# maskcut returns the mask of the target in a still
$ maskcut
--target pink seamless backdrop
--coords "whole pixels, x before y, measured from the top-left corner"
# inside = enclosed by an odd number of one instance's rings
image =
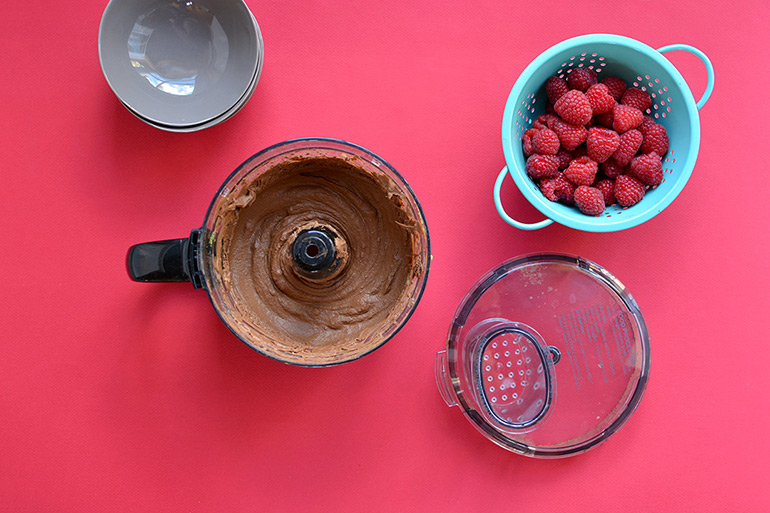
[[[767,317],[770,237],[766,171],[769,72],[762,60],[770,48],[768,2],[574,2],[246,0],[265,36],[265,66],[254,96],[240,113],[221,125],[193,134],[165,133],[142,123],[121,106],[103,78],[97,56],[97,31],[106,1],[34,1],[6,4],[0,81],[2,180],[0,349],[0,510],[12,512],[159,511],[395,511],[770,511],[767,474],[770,388]],[[201,225],[207,206],[223,179],[250,155],[281,140],[310,136],[334,137],[360,144],[387,159],[408,181],[422,203],[430,229],[433,259],[426,292],[411,320],[391,342],[359,361],[329,369],[299,369],[267,359],[235,339],[218,319],[204,293],[187,284],[137,284],[128,280],[124,266],[126,250],[133,243],[184,236]],[[714,93],[701,112],[701,151],[689,184],[668,209],[640,227],[612,234],[584,233],[556,225],[534,232],[517,231],[497,217],[491,188],[502,165],[501,119],[508,93],[526,65],[548,47],[574,35],[602,32],[631,36],[655,48],[674,43],[689,43],[708,54],[717,73]],[[458,409],[445,406],[434,383],[434,355],[444,347],[449,323],[462,297],[480,276],[506,259],[537,251],[571,252],[599,263],[624,282],[639,303],[651,333],[652,363],[648,389],[636,414],[610,441],[582,456],[556,461],[535,460],[504,451],[478,434]],[[669,53],[698,99],[706,86],[706,72],[695,56]],[[542,218],[507,179],[502,200],[513,216],[532,222]]]

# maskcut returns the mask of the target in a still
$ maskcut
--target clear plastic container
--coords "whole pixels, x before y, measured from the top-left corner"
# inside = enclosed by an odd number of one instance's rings
[[[627,421],[640,402],[648,379],[650,359],[648,332],[637,304],[622,284],[606,270],[594,263],[574,256],[555,254],[536,254],[507,261],[483,276],[465,297],[456,312],[448,336],[447,349],[436,354],[436,379],[443,397],[449,406],[457,405],[480,432],[500,446],[523,455],[553,458],[579,454],[605,441]]]

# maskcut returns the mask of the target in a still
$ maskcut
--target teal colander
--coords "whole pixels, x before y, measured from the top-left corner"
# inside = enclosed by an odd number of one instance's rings
[[[494,188],[494,201],[499,214],[507,223],[524,230],[540,229],[555,221],[568,227],[591,232],[610,232],[634,227],[650,219],[666,208],[683,189],[693,170],[699,149],[700,129],[698,111],[708,100],[714,86],[714,74],[712,64],[704,53],[690,45],[672,44],[656,50],[634,39],[617,35],[593,34],[568,39],[550,48],[531,62],[516,81],[508,98],[504,111],[502,129],[503,148],[507,166],[498,175]],[[549,77],[555,75],[566,77],[571,71],[584,66],[596,71],[599,77],[613,75],[624,79],[629,87],[637,87],[649,93],[654,101],[648,114],[665,127],[669,138],[669,153],[663,158],[664,180],[659,186],[648,190],[642,201],[628,208],[618,206],[608,207],[602,215],[594,217],[582,214],[577,208],[547,200],[526,173],[521,137],[539,115],[545,112],[547,98],[543,85]],[[698,57],[706,66],[708,77],[706,89],[697,104],[683,77],[663,53],[675,50],[687,51]],[[534,223],[526,223],[514,220],[505,212],[500,199],[500,189],[507,173],[511,176],[526,199],[549,219]]]

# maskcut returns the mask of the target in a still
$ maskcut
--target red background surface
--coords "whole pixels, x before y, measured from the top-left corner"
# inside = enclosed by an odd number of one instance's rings
[[[265,68],[253,98],[237,116],[219,126],[192,134],[168,134],[141,123],[119,104],[102,76],[97,57],[97,32],[105,1],[36,1],[5,4],[0,86],[2,178],[0,362],[0,510],[7,511],[574,511],[768,511],[768,412],[768,218],[766,170],[768,101],[768,2],[733,0],[728,8],[694,2],[465,2],[248,1],[266,40]],[[361,360],[331,369],[296,368],[264,358],[234,338],[218,319],[204,293],[187,284],[137,284],[128,280],[124,267],[125,250],[135,242],[185,236],[202,222],[207,206],[222,180],[247,157],[276,142],[306,135],[336,137],[360,144],[383,156],[407,178],[423,204],[431,232],[434,258],[426,293],[410,322],[390,343]],[[492,203],[492,183],[504,163],[499,128],[506,98],[520,72],[539,53],[565,38],[591,32],[621,33],[656,47],[674,43],[690,43],[708,54],[717,72],[714,94],[700,113],[703,137],[698,161],[688,186],[667,210],[641,227],[610,235],[585,233],[554,225],[536,232],[521,232],[501,222]],[[534,251],[563,251],[586,257],[608,268],[631,290],[642,309],[652,335],[652,371],[647,393],[631,421],[605,444],[579,457],[554,461],[533,460],[500,449],[476,432],[457,408],[446,408],[433,381],[434,354],[443,348],[450,320],[461,298],[480,275],[506,259]],[[699,99],[707,81],[704,68],[695,57],[679,52],[669,54]],[[502,197],[511,214],[532,222],[542,217],[507,180]]]

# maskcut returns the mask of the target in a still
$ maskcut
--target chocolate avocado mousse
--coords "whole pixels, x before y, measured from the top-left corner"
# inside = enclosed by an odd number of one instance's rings
[[[231,321],[250,334],[250,343],[261,352],[278,359],[308,365],[322,365],[345,361],[367,353],[381,345],[405,321],[419,297],[418,283],[425,272],[427,264],[421,241],[427,237],[426,228],[419,212],[415,214],[405,193],[387,174],[370,172],[362,166],[359,158],[313,157],[285,161],[270,168],[228,200],[218,213],[221,232],[217,238],[213,269],[228,298]]]

